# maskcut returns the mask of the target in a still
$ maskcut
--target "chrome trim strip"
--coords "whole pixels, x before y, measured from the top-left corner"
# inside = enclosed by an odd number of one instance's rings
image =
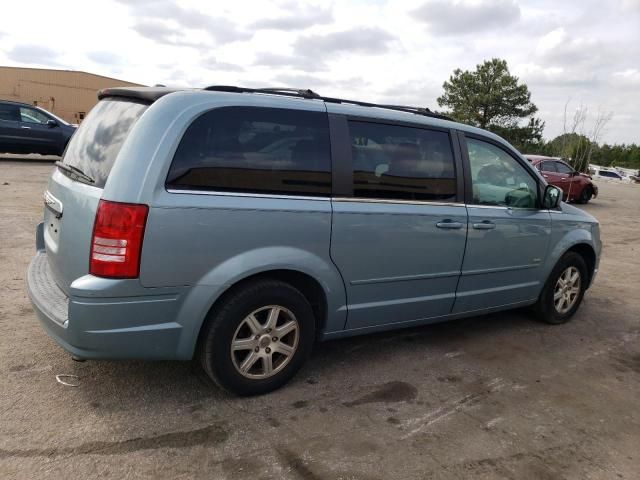
[[[521,211],[538,211],[543,212],[547,210],[535,208],[526,208],[506,206],[493,205],[471,204],[466,204],[466,206],[471,208],[490,209],[508,210]]]
[[[368,303],[350,304],[348,307],[350,311],[373,308],[380,307],[394,306],[396,305],[409,304],[444,299],[455,298],[455,293],[446,293],[444,294],[429,295],[423,296],[381,301],[367,302]]]
[[[493,287],[492,288],[480,289],[461,291],[456,291],[456,298],[468,297],[478,295],[483,295],[489,293],[493,293],[518,289],[537,286],[541,283],[537,281],[533,281],[505,286]],[[487,308],[493,308],[492,306]]]
[[[167,192],[171,194],[186,194],[197,195],[214,196],[235,197],[258,198],[280,199],[303,200],[323,201],[327,202],[332,199],[329,197],[304,196],[294,195],[266,194],[239,192],[202,191],[200,190],[172,189],[166,189]]]
[[[464,203],[446,202],[422,201],[413,200],[387,199],[366,198],[356,197],[333,197],[332,200],[336,202],[376,203],[391,204],[409,204],[422,205],[445,206],[465,207]]]
[[[481,274],[494,273],[509,271],[519,270],[524,269],[529,269],[538,267],[543,263],[539,262],[540,263],[522,265],[503,267],[484,269],[472,270],[462,271],[461,276],[469,276]]]
[[[240,192],[229,192],[181,189],[165,189],[169,194],[186,194],[212,196],[235,197],[260,198],[301,200],[347,202],[358,203],[404,204],[441,206],[464,207],[507,210],[548,211],[534,208],[525,208],[501,206],[466,204],[459,202],[444,202],[390,199],[365,198],[361,197],[332,197],[312,196],[273,194],[267,194]]]
[[[460,275],[460,271],[449,271],[451,272],[446,272],[430,274],[420,274],[403,276],[393,277],[387,277],[367,279],[358,280],[354,280],[350,281],[350,284],[355,285],[364,285],[368,284],[392,282],[407,281],[439,278],[456,276]]]
[[[59,200],[47,190],[43,193],[43,199],[45,206],[51,210],[54,214],[57,219],[61,218],[63,211],[63,203]]]
[[[466,204],[466,206],[472,208],[487,209],[508,210],[512,209],[512,207],[502,206],[496,205],[492,205],[472,204]]]

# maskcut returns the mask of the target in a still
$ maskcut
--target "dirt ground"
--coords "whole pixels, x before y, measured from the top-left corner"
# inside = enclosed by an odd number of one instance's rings
[[[165,362],[75,362],[41,330],[25,293],[25,269],[34,252],[34,229],[42,214],[42,195],[52,164],[5,162],[0,165],[0,479],[70,478],[273,479],[597,479],[640,479],[640,187],[599,182],[601,195],[585,208],[600,220],[604,247],[600,272],[575,319],[568,324],[554,327],[533,322],[526,312],[519,311],[320,344],[306,367],[289,386],[269,395],[250,399],[235,398],[218,391],[193,364]],[[80,386],[74,389],[56,383],[55,374],[78,374]]]

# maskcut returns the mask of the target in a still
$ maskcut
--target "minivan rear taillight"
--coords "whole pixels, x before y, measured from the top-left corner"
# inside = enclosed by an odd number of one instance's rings
[[[140,258],[144,233],[149,206],[140,204],[131,204],[100,200],[96,214],[91,243],[89,272],[97,276],[113,278],[135,278],[139,276]]]

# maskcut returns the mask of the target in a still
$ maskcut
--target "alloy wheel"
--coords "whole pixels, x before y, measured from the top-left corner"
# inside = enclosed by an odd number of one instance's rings
[[[561,314],[565,314],[571,310],[575,304],[579,296],[581,287],[581,278],[580,271],[574,266],[570,266],[562,272],[557,281],[554,290],[554,294],[553,298],[556,311]]]
[[[234,366],[242,376],[252,379],[266,379],[278,373],[291,361],[297,349],[300,335],[300,329],[299,322],[291,311],[279,305],[268,305],[255,310],[245,317],[236,330],[231,343],[231,355]]]

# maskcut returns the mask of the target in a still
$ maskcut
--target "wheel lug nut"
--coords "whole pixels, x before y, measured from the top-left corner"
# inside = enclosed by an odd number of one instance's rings
[[[253,337],[257,340],[261,337],[259,335],[255,335],[255,337]]]
[[[267,330],[267,333],[269,333],[273,330],[271,328],[267,328],[266,332]]]
[[[254,351],[257,352],[259,352],[259,347],[255,347]]]
[[[278,341],[278,337],[275,337],[275,335],[272,339],[273,342],[277,342]]]
[[[268,346],[265,350],[266,353],[271,353],[271,350]]]

